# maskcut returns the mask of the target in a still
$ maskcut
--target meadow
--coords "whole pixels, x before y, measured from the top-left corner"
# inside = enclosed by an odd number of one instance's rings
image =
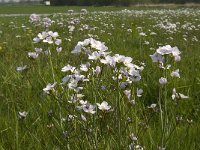
[[[28,150],[36,149],[61,150],[65,149],[74,150],[82,149],[87,150],[115,150],[200,150],[199,137],[200,131],[200,48],[200,7],[175,7],[171,8],[161,7],[71,7],[18,6],[0,6],[0,118],[0,150]],[[4,14],[12,14],[5,17]],[[19,16],[15,14],[27,14]]]

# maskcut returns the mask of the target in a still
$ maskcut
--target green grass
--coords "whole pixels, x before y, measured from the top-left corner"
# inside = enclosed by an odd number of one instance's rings
[[[103,11],[112,11],[121,10],[121,7],[116,7],[112,6],[108,7],[91,7],[85,6],[81,7],[77,6],[69,6],[71,7],[65,6],[52,6],[36,5],[38,6],[30,5],[15,5],[11,6],[4,5],[0,6],[0,14],[23,14],[40,13],[44,14],[47,13],[68,13],[66,12],[70,9],[76,10],[74,11],[79,11],[83,8],[85,8],[90,11],[94,11],[98,10]]]
[[[120,149],[127,149],[132,141],[129,134],[134,133],[138,139],[135,143],[142,146],[146,150],[154,150],[161,145],[162,134],[164,133],[164,145],[167,150],[196,150],[200,149],[199,141],[200,125],[200,114],[199,110],[200,104],[200,45],[199,41],[195,41],[194,38],[200,39],[200,17],[198,8],[165,9],[155,8],[138,8],[131,13],[121,13],[117,14],[116,12],[104,14],[98,12],[99,11],[117,11],[125,9],[121,7],[82,7],[98,13],[94,14],[87,14],[81,17],[77,14],[72,15],[64,14],[50,15],[49,17],[56,22],[47,29],[40,26],[36,27],[29,22],[29,16],[13,17],[0,17],[0,115],[0,149],[10,150],[33,149],[97,149],[101,150]],[[142,78],[140,82],[132,84],[126,89],[131,88],[133,92],[132,97],[136,100],[136,104],[132,106],[124,95],[123,90],[118,88],[118,81],[113,81],[112,78],[113,73],[111,68],[104,66],[103,73],[99,76],[89,76],[90,80],[87,84],[80,83],[84,87],[83,94],[85,95],[84,100],[88,100],[91,104],[100,103],[104,100],[113,108],[112,112],[103,113],[99,109],[95,115],[88,114],[82,111],[77,111],[75,107],[78,103],[72,104],[68,103],[73,92],[64,86],[58,85],[66,74],[60,71],[67,64],[78,67],[79,65],[88,61],[85,55],[75,55],[70,53],[79,41],[89,38],[89,35],[93,35],[93,38],[105,42],[105,44],[113,54],[119,54],[132,57],[134,63],[140,66],[140,62],[144,62],[145,66],[141,74]],[[168,79],[169,83],[162,89],[163,95],[159,99],[159,89],[161,89],[158,80],[163,74],[157,64],[153,63],[149,55],[153,54],[159,45],[163,46],[167,44],[178,47],[181,52],[181,61],[177,63],[171,63],[172,67],[169,71],[179,68],[181,77],[180,79],[174,79],[168,75]],[[33,13],[63,13],[70,9],[80,11],[81,7],[10,6],[0,6],[0,14]],[[41,32],[46,30],[57,32],[62,40],[62,52],[57,54],[54,47],[43,43],[35,44],[32,40]],[[45,51],[48,47],[52,52],[51,59],[42,54],[36,60],[28,59],[28,52],[33,52],[35,47],[41,47]],[[55,75],[55,79],[58,83],[54,91],[49,95],[44,94],[43,89],[49,83],[53,83],[52,68]],[[189,96],[191,98],[174,101],[171,98],[172,90],[175,86],[177,91]],[[176,25],[176,31],[171,27],[171,33],[154,25],[166,21]],[[161,121],[158,103],[161,98],[162,108],[166,116],[164,120],[165,126],[165,131],[161,131]],[[141,98],[137,98],[135,93],[137,88],[142,88],[144,91]],[[28,70],[21,72],[16,71],[16,67],[26,65],[28,65]],[[20,119],[18,113],[23,111],[29,112],[25,119]],[[75,30],[69,34],[68,25],[75,25]],[[154,111],[147,107],[156,102],[157,107]],[[144,32],[148,35],[144,37],[139,36],[139,32]],[[87,118],[87,122],[81,119],[81,113]],[[69,115],[76,115],[75,120],[70,120]],[[158,34],[151,37],[150,32],[155,32]],[[101,86],[106,86],[107,90],[101,90]],[[181,122],[177,121],[177,117],[182,117]],[[75,24],[69,22],[75,19]],[[98,63],[96,64],[91,62],[94,68]],[[86,24],[90,28],[83,28]],[[136,27],[143,27],[141,31]],[[146,40],[149,44],[145,45]],[[136,9],[131,7],[127,9]],[[132,32],[127,31],[130,28]],[[64,122],[62,118],[67,119]],[[54,113],[50,113],[52,109]]]
[[[143,10],[156,9],[171,9],[184,8],[188,8],[188,6],[186,5],[173,5],[165,6],[166,5],[155,6],[157,5],[149,7],[144,5],[145,6],[135,6],[127,7],[109,6],[100,7],[98,6],[59,6],[53,6],[35,5],[26,4],[22,5],[17,5],[17,4],[15,5],[0,5],[0,14],[30,14],[35,13],[42,14],[61,13],[68,13],[66,12],[70,9],[72,9],[77,12],[81,12],[79,11],[84,8],[91,12],[96,11],[118,11],[124,9],[134,10],[138,10],[143,9]],[[197,5],[191,5],[190,8],[194,8],[197,9],[200,7]]]

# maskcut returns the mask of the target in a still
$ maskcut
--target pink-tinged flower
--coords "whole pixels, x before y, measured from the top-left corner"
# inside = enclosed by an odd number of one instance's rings
[[[100,59],[101,55],[101,53],[100,53],[96,51],[94,52],[90,55],[89,55],[88,59],[93,60],[95,60]]]
[[[108,55],[108,56],[105,57],[105,59],[101,59],[100,62],[104,64],[109,65],[113,67],[115,67],[116,63],[115,58]]]
[[[76,54],[80,53],[83,46],[82,44],[84,44],[82,42],[78,42],[78,43],[75,47],[73,51],[70,52]]]
[[[172,78],[173,77],[177,77],[180,78],[179,69],[176,70],[171,73]]]
[[[111,106],[110,107],[106,101],[103,101],[101,104],[97,103],[98,108],[103,111],[107,111],[110,110]]]
[[[93,69],[93,74],[97,74],[97,76],[100,72],[101,74],[101,67],[100,66],[96,66],[96,69]]]
[[[50,55],[49,50],[45,50],[44,53],[46,56]]]
[[[62,40],[60,39],[56,39],[55,43],[58,47],[62,42]]]
[[[31,14],[29,18],[31,23],[38,23],[40,20],[40,16],[36,14]]]
[[[42,52],[42,48],[35,48],[35,52],[38,53]]]
[[[43,26],[47,28],[50,26],[51,26],[51,25],[53,21],[51,21],[51,19],[47,17],[46,17],[42,19],[43,23]]]
[[[162,86],[163,85],[167,84],[167,79],[163,77],[162,76],[159,80],[159,82]]]
[[[157,62],[164,63],[164,57],[160,54],[156,52],[152,55],[150,55],[151,58],[153,62]]]
[[[94,110],[96,106],[94,105],[88,104],[87,102],[87,104],[82,106],[83,111],[90,114],[93,114],[97,111],[94,111]]]
[[[121,82],[120,81],[119,86],[121,89],[125,89],[128,83],[126,82]]]

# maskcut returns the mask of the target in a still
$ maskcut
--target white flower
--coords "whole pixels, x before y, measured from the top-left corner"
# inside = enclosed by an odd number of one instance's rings
[[[35,48],[35,52],[38,53],[42,52],[42,48]]]
[[[176,89],[174,88],[173,87],[172,98],[174,101],[176,98],[180,98],[179,97],[178,93],[176,93]]]
[[[131,90],[124,90],[124,93],[130,101],[131,98]]]
[[[79,102],[81,105],[85,105],[89,102],[81,100]]]
[[[179,56],[181,53],[177,47],[173,47],[171,50],[173,56],[176,57],[174,56]]]
[[[38,36],[40,40],[41,40],[45,39],[48,35],[48,33],[46,32],[41,32],[43,33],[39,33]]]
[[[179,93],[179,95],[181,99],[185,99],[189,98],[189,96],[185,96],[184,94]]]
[[[68,25],[69,32],[73,32],[75,28],[75,26],[71,25],[69,27]]]
[[[28,57],[31,58],[36,59],[38,57],[38,53],[34,52],[28,52]]]
[[[175,55],[177,56],[174,56],[174,60],[177,62],[178,62],[182,59],[181,58],[179,55]]]
[[[162,62],[163,64],[164,60],[164,57],[160,54],[156,52],[152,55],[149,56],[151,57],[153,62]]]
[[[74,79],[71,79],[69,83],[68,84],[68,88],[73,89],[77,88],[78,84],[78,81]]]
[[[167,46],[159,47],[156,52],[159,54],[163,55],[172,53],[172,47],[169,45],[165,45]]]
[[[97,76],[100,72],[101,74],[101,67],[100,66],[96,66],[96,67],[95,71],[93,68],[93,74],[97,74]]]
[[[83,46],[82,44],[84,44],[82,42],[78,42],[78,43],[75,47],[73,51],[71,53],[77,54],[75,53],[80,53]]]
[[[80,69],[82,71],[87,72],[89,68],[90,64],[89,63],[87,64],[81,64]]]
[[[171,73],[172,78],[173,77],[177,77],[180,78],[179,69],[176,70]]]
[[[95,105],[87,104],[85,106],[84,104],[82,108],[83,110],[83,111],[87,113],[93,114],[97,111],[94,111],[95,107]]]
[[[52,37],[46,37],[43,41],[44,43],[53,44],[53,40]]]
[[[81,9],[81,13],[83,14],[87,14],[89,12],[85,9]]]
[[[148,36],[143,32],[142,32],[138,34],[141,36]]]
[[[111,106],[110,107],[106,101],[103,101],[101,104],[97,103],[98,108],[103,111],[107,111],[110,110]]]
[[[167,79],[163,77],[162,76],[159,80],[159,82],[162,86],[163,85],[167,84]]]
[[[143,89],[138,89],[137,87],[137,97],[141,97],[142,95],[141,94],[143,93]]]
[[[64,84],[69,81],[70,77],[70,75],[65,76],[62,80],[62,83],[60,84]]]
[[[22,112],[19,112],[19,118],[21,119],[25,119],[28,114],[28,112],[24,112],[26,111]]]
[[[36,43],[40,42],[40,38],[37,38],[37,37],[33,39],[34,43]]]
[[[84,40],[82,45],[84,46],[88,46],[90,43],[92,38],[88,38],[90,39],[86,39]]]
[[[121,82],[120,81],[119,86],[121,89],[125,89],[126,85],[127,87],[127,82]]]
[[[74,72],[75,71],[75,67],[72,66],[68,64],[69,65],[64,66],[61,70],[62,72],[66,72],[69,71]]]
[[[156,104],[152,104],[149,106],[147,107],[150,108],[154,109],[157,105]]]
[[[58,33],[59,32],[52,32],[48,34],[54,38],[57,38],[59,36]]]
[[[95,60],[100,59],[101,55],[99,52],[96,51],[94,52],[90,55],[89,55],[88,59],[93,60]]]
[[[96,49],[100,51],[104,51],[108,50],[108,47],[104,45],[105,44],[92,38],[90,38],[90,41],[91,47]]]
[[[59,54],[62,50],[62,47],[56,47],[56,50]]]
[[[17,68],[16,70],[18,71],[22,71],[27,69],[28,68],[27,65],[18,67]]]
[[[67,11],[69,12],[67,13],[71,14],[75,11],[71,9]]]
[[[87,121],[86,117],[85,116],[81,114],[81,118],[83,121]]]
[[[109,66],[115,67],[116,63],[116,62],[115,58],[108,55],[108,56],[105,57],[105,59],[101,59],[100,62],[104,64],[111,65]]]
[[[50,91],[54,88],[57,83],[56,82],[52,84],[50,83],[46,84],[48,85],[42,90],[46,93],[49,94],[49,90]]]
[[[134,133],[131,133],[129,136],[132,141],[137,141],[138,139],[135,135]]]
[[[56,45],[60,45],[62,42],[62,40],[60,39],[56,39],[55,43]]]
[[[177,97],[177,99],[181,98],[179,99],[186,99],[190,97],[188,96],[183,95],[185,94],[180,93],[176,93],[176,89],[174,88],[173,87],[172,98],[174,101]]]
[[[40,21],[40,16],[36,14],[31,14],[29,18],[30,18],[30,22],[32,23],[36,22],[36,23]]]

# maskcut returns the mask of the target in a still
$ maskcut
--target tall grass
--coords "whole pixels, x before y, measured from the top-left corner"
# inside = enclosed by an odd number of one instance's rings
[[[129,10],[101,12],[96,11],[92,13],[80,14],[79,10],[73,14],[56,14],[48,16],[54,22],[48,27],[44,27],[40,20],[39,25],[30,22],[28,16],[20,17],[0,17],[0,55],[1,59],[0,66],[0,95],[1,99],[0,108],[0,149],[110,149],[165,149],[195,150],[200,149],[198,134],[199,134],[199,97],[200,79],[199,72],[200,68],[199,49],[200,30],[199,21],[199,10],[186,8],[170,10],[166,9],[150,9],[146,9],[127,11]],[[116,54],[132,57],[132,63],[144,68],[139,71],[141,78],[139,82],[127,83],[124,89],[118,85],[126,80],[126,76],[119,77],[120,73],[120,67],[124,67],[124,62],[117,62],[115,66],[102,63],[101,59],[105,59],[106,55],[99,60],[89,60],[88,55],[83,53],[85,48],[94,51],[99,51],[90,45],[83,46],[81,54],[71,54],[77,43],[91,37],[99,41],[108,48],[112,57]],[[158,63],[153,63],[150,56],[160,47],[166,45],[177,46],[181,53],[181,62],[176,62],[169,56],[167,63],[172,65],[169,71],[160,69]],[[78,82],[78,86],[83,87],[82,91],[78,91],[69,88],[68,83],[60,84],[66,75],[74,75],[74,71],[64,72],[60,71],[63,67],[69,64],[79,70],[81,64],[85,64],[89,61],[90,65],[87,72],[81,71],[78,75],[82,74],[90,81]],[[49,31],[58,32],[59,36],[56,38],[62,40],[61,45],[42,43],[44,42],[34,43],[33,39],[43,31]],[[175,87],[177,92],[189,96],[188,99],[172,99],[172,91]],[[34,52],[36,48],[43,48],[37,59],[28,58],[28,52]],[[95,106],[93,114],[87,111],[86,105],[81,104],[81,100],[87,101],[89,105]],[[171,78],[170,73],[176,69],[180,69],[180,78]],[[107,110],[100,109],[97,103],[101,104],[104,100],[108,103]],[[159,80],[162,76],[168,80],[167,85],[160,85]],[[102,69],[100,73],[93,73],[97,65]],[[49,82],[52,86],[46,93],[44,89]],[[17,67],[26,65],[25,69],[17,72]],[[56,47],[63,47],[61,52],[56,52]],[[75,30],[69,31],[71,26],[75,26]],[[138,89],[143,89],[143,93],[137,93]],[[85,97],[76,97],[81,93]],[[50,55],[45,54],[46,49]],[[52,83],[58,82],[54,87]],[[130,89],[130,95],[127,94]]]

